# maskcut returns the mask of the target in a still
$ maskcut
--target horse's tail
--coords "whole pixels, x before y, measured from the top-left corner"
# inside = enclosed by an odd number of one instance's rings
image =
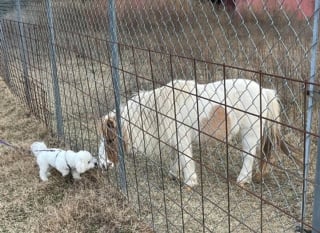
[[[268,173],[268,164],[272,164],[275,160],[272,151],[277,151],[279,149],[291,159],[296,161],[297,163],[301,163],[300,159],[295,158],[292,153],[298,153],[298,149],[293,146],[284,140],[284,139],[280,134],[281,125],[280,110],[280,105],[278,97],[276,91],[271,89],[262,89],[262,97],[266,102],[266,114],[264,114],[266,118],[265,120],[266,122],[265,126],[263,130],[263,133],[261,141],[262,145],[261,157],[260,166],[260,172],[262,177]]]
[[[266,102],[267,113],[266,116],[266,128],[263,130],[266,132],[275,140],[278,136],[280,132],[280,125],[279,123],[281,122],[280,115],[280,106],[278,97],[276,91],[271,89],[262,89],[262,98],[265,98]]]

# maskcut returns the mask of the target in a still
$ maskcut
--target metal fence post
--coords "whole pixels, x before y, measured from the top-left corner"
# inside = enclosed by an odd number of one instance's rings
[[[109,25],[110,43],[111,55],[112,75],[113,85],[115,97],[115,103],[117,123],[118,126],[121,126],[121,121],[120,102],[121,104],[120,95],[120,85],[119,70],[118,72],[119,66],[119,52],[118,48],[117,29],[116,13],[115,2],[114,0],[108,0],[108,17]],[[127,193],[126,179],[124,159],[124,152],[123,148],[121,127],[117,127],[118,138],[119,164],[119,177],[120,187],[123,193]]]
[[[315,178],[314,197],[313,207],[312,222],[312,229],[313,227],[312,233],[320,232],[320,140],[318,137],[317,144],[317,154],[316,171]],[[320,122],[318,125],[318,135],[320,135]],[[319,112],[319,120],[320,118],[320,110]]]
[[[29,106],[31,105],[31,104],[30,83],[28,74],[27,53],[26,43],[24,33],[24,29],[22,25],[21,6],[20,0],[16,0],[16,8],[18,16],[18,24],[20,36],[19,45],[20,54],[22,62],[23,73],[24,85],[26,99]]]
[[[316,71],[317,67],[317,54],[319,27],[319,16],[320,0],[316,0],[315,3],[314,14],[313,29],[313,33],[311,49],[310,74],[309,82],[312,83],[308,86],[310,94],[308,98],[307,106],[306,133],[307,131],[306,138],[304,160],[304,175],[303,194],[302,213],[302,217],[301,230],[304,230],[303,224],[305,217],[306,212],[307,192],[307,179],[309,171],[309,165],[311,142],[311,135],[308,133],[311,132],[312,123],[312,119],[314,87],[313,83],[315,82]],[[318,211],[320,207],[315,205],[320,201],[320,192],[319,187],[316,182],[315,187],[315,200],[313,210],[313,224],[318,226],[314,228],[319,230],[319,213],[316,217]],[[316,172],[318,177],[319,176],[319,169],[320,169],[318,161],[320,156],[319,151],[319,142],[318,144],[318,152],[317,167]],[[317,182],[319,177],[315,178]],[[317,219],[314,218],[318,217]]]
[[[3,52],[2,53],[4,62],[5,76],[5,80],[8,86],[9,85],[10,87],[10,78],[8,58],[8,50],[7,48],[5,39],[3,29],[2,30],[3,19],[0,19],[0,48]]]
[[[313,206],[312,223],[313,233],[318,232],[320,231],[320,140],[318,137],[317,142],[317,153],[316,172],[315,176],[314,199]],[[313,37],[311,54],[312,54],[310,83],[315,81],[316,70],[317,68],[317,52],[319,36],[319,18],[320,4],[320,0],[316,0],[315,3],[314,24],[313,27]],[[318,125],[318,135],[320,135],[320,122]],[[313,95],[313,85],[310,85],[311,92]],[[309,97],[309,101],[311,101],[311,107],[312,105],[312,97]],[[319,118],[320,116],[320,110],[319,112]]]
[[[57,127],[57,134],[59,138],[62,138],[64,134],[63,123],[62,112],[61,101],[59,84],[57,72],[56,60],[55,39],[54,29],[53,22],[53,18],[51,0],[46,0],[46,5],[47,17],[49,36],[50,61],[51,65],[51,73],[52,77],[53,89],[55,104],[56,123]]]

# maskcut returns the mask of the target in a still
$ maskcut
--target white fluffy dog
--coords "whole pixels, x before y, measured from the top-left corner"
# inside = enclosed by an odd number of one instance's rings
[[[74,179],[80,179],[80,174],[86,172],[86,171],[95,167],[98,165],[97,159],[92,156],[88,151],[82,151],[76,152],[69,150],[66,151],[61,149],[52,148],[48,148],[44,142],[34,142],[31,146],[31,152],[35,155],[37,159],[37,163],[39,167],[39,174],[42,181],[48,181],[48,175],[50,175],[49,171],[51,167],[55,168],[64,176],[68,175],[71,172]]]

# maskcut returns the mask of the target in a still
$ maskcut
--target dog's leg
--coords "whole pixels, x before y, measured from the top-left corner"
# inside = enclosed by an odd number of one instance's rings
[[[78,180],[81,179],[80,175],[76,170],[72,170],[72,174],[73,178]]]
[[[49,166],[47,165],[48,166],[44,166],[40,167],[39,174],[41,180],[43,181],[47,181],[48,179],[47,175],[48,173]]]
[[[50,172],[52,169],[52,167],[49,167],[46,174],[47,174],[48,177],[51,176],[51,172]]]
[[[48,177],[47,176],[46,171],[44,171],[40,170],[39,173],[40,179],[43,181],[48,181]]]
[[[69,169],[59,169],[59,170],[64,178],[66,176],[69,174],[69,171],[70,173]]]
[[[244,185],[246,183],[251,183],[252,179],[252,173],[254,161],[254,157],[256,152],[256,148],[258,144],[258,138],[260,134],[260,130],[256,126],[256,130],[252,130],[246,131],[243,135],[242,144],[244,152],[242,153],[243,163],[242,168],[239,175],[237,179],[237,181],[240,185]]]

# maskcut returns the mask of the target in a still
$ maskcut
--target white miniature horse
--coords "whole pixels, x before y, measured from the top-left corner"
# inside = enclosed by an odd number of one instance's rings
[[[130,152],[134,149],[149,156],[155,153],[155,149],[166,144],[178,151],[179,159],[176,159],[170,171],[171,175],[178,176],[179,164],[184,177],[184,183],[191,187],[198,184],[194,161],[192,159],[192,144],[201,134],[201,141],[208,138],[215,138],[226,142],[226,134],[229,140],[239,133],[241,134],[243,151],[242,155],[243,163],[237,182],[241,185],[252,182],[252,172],[257,148],[260,142],[261,129],[264,138],[261,143],[268,142],[269,154],[271,150],[270,146],[279,144],[274,140],[280,140],[279,134],[280,110],[276,90],[261,88],[259,84],[253,81],[244,79],[229,79],[203,85],[197,84],[193,81],[176,80],[154,90],[146,91],[141,91],[130,99],[127,103],[121,106],[121,130],[123,136],[122,140],[126,152]],[[100,165],[105,166],[112,165],[118,161],[118,143],[116,131],[117,128],[115,110],[102,118],[102,125],[101,129],[102,137],[99,149]]]

